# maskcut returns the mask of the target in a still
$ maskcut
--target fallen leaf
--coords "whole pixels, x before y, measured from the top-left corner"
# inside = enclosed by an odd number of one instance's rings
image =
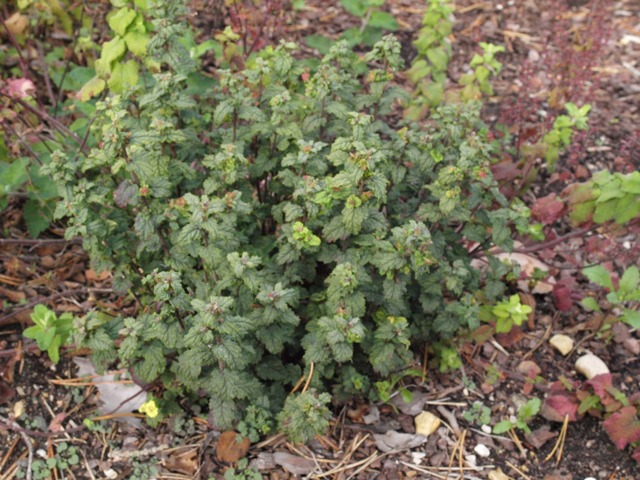
[[[0,405],[5,403],[11,400],[15,395],[15,390],[13,389],[3,382],[0,381]]]
[[[275,452],[273,456],[275,463],[281,466],[290,473],[294,475],[306,475],[312,472],[317,467],[313,460],[283,452]]]
[[[525,439],[536,449],[540,448],[549,440],[558,436],[558,432],[551,432],[550,427],[551,426],[545,425],[529,433],[525,434]]]
[[[27,16],[23,15],[17,12],[5,20],[4,24],[7,29],[14,35],[22,35],[29,24],[29,20]]]
[[[622,450],[629,444],[640,440],[640,421],[636,415],[636,408],[630,406],[621,408],[618,412],[613,413],[610,417],[603,422],[603,427],[617,448]]]
[[[25,293],[21,291],[17,291],[1,287],[0,286],[0,294],[8,299],[14,303],[19,303],[27,298]]]
[[[94,382],[98,390],[102,404],[101,409],[103,413],[130,413],[137,410],[146,400],[143,388],[133,382],[129,383],[122,383],[121,373],[116,374],[107,372],[102,376],[98,376],[94,367],[90,360],[83,357],[74,357],[73,360],[78,367],[78,377],[89,376],[91,377],[90,381]],[[116,418],[136,426],[140,426],[141,422],[138,418],[126,416]]]
[[[250,441],[246,437],[239,440],[239,435],[234,431],[224,431],[219,438],[216,447],[216,457],[219,461],[229,463],[236,462],[247,454],[250,446]]]
[[[427,400],[426,394],[419,392],[414,392],[411,402],[407,402],[403,399],[402,395],[395,395],[389,403],[398,408],[403,414],[413,416],[417,415],[424,410],[423,408]]]
[[[62,423],[68,415],[64,412],[63,412],[54,416],[52,420],[49,425],[49,431],[54,432],[59,432],[63,430],[62,425]]]
[[[423,444],[427,441],[427,437],[422,435],[414,434],[400,433],[393,430],[389,430],[384,434],[373,434],[378,449],[383,452],[398,451],[405,451]]]
[[[194,478],[198,468],[198,449],[190,448],[185,451],[179,449],[171,452],[168,457],[163,463],[163,466],[171,472],[178,473]]]

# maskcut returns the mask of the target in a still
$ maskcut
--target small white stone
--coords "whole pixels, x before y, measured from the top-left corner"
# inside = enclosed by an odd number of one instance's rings
[[[575,370],[582,374],[589,380],[598,375],[610,373],[610,372],[606,364],[597,356],[589,353],[581,357],[575,362]]]
[[[568,355],[571,351],[573,349],[574,343],[573,339],[565,335],[560,334],[556,334],[549,340],[549,344],[558,351],[564,356]]]
[[[477,457],[474,455],[467,455],[463,458],[465,458],[465,461],[468,467],[473,468],[475,468],[477,465]]]
[[[416,465],[420,465],[421,464],[423,459],[427,456],[425,452],[411,452],[412,462],[412,463]]]
[[[492,432],[492,427],[488,425],[483,425],[482,424],[481,429],[484,433],[491,434]]]
[[[109,469],[104,471],[105,477],[110,480],[116,479],[119,475],[118,472],[113,469]]]
[[[477,444],[474,448],[474,452],[476,453],[481,457],[486,457],[490,456],[491,453],[489,448],[483,444]]]
[[[38,449],[37,451],[36,449],[36,455],[40,457],[45,459],[48,458],[46,450],[42,449]]]
[[[414,422],[415,422],[416,432],[414,433],[421,435],[428,436],[437,430],[441,423],[441,420],[435,415],[429,412],[425,411],[415,417]]]

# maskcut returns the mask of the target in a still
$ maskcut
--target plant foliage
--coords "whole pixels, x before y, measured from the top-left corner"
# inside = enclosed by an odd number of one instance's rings
[[[399,42],[388,36],[361,58],[342,41],[333,46],[314,72],[307,72],[292,55],[294,44],[268,47],[248,59],[242,71],[218,70],[200,96],[192,93],[190,81],[199,73],[181,45],[174,11],[155,9],[157,32],[149,41],[146,52],[160,65],[161,72],[98,103],[99,118],[91,128],[102,143],[85,158],[57,154],[48,169],[63,196],[55,215],[68,218],[67,236],[81,235],[96,271],[112,270],[115,289],[133,294],[143,307],[137,316],[104,322],[90,317],[77,323],[75,341],[93,348],[103,365],[118,358],[143,382],[160,382],[167,390],[207,397],[213,421],[221,428],[259,420],[256,430],[265,431],[264,411],[278,412],[279,427],[296,440],[304,441],[326,426],[328,395],[315,392],[333,383],[342,395],[376,395],[368,378],[389,376],[412,364],[412,347],[451,336],[460,329],[477,327],[479,302],[494,302],[504,291],[500,278],[509,269],[486,252],[492,245],[510,250],[513,226],[526,230],[528,210],[520,205],[511,207],[500,193],[490,171],[491,149],[475,105],[451,105],[433,114],[430,127],[399,123],[392,113],[406,93],[390,82],[401,65]],[[287,393],[303,374],[310,389],[287,399]],[[490,259],[485,274],[470,265],[474,253]]]

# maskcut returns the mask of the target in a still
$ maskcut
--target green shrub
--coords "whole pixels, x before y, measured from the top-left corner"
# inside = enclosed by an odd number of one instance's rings
[[[326,425],[326,394],[314,392],[333,384],[341,396],[376,394],[370,378],[390,376],[412,363],[411,348],[452,336],[458,329],[478,326],[478,303],[492,301],[504,291],[500,279],[508,268],[490,256],[485,278],[470,265],[473,255],[482,255],[491,245],[510,248],[513,222],[526,229],[528,209],[509,207],[489,172],[491,151],[475,106],[451,106],[433,114],[431,126],[401,125],[393,109],[406,94],[389,81],[400,66],[398,42],[388,36],[362,59],[341,43],[334,45],[315,71],[308,74],[293,57],[291,43],[265,49],[251,58],[242,72],[218,71],[205,94],[196,98],[188,89],[196,67],[185,61],[177,27],[164,25],[148,44],[149,55],[155,55],[165,70],[123,95],[113,95],[96,106],[101,113],[93,129],[103,142],[86,158],[58,155],[49,170],[63,196],[55,214],[69,219],[68,236],[81,235],[96,271],[113,270],[115,289],[134,295],[142,307],[138,317],[104,321],[90,316],[76,323],[75,342],[93,348],[95,359],[104,365],[117,358],[145,382],[161,381],[167,391],[207,398],[214,423],[222,428],[252,421],[243,412],[262,419],[253,429],[264,430],[265,407],[278,415],[280,425],[293,439],[305,440]],[[286,401],[288,392],[304,374],[309,390]],[[359,75],[365,63],[381,67]]]

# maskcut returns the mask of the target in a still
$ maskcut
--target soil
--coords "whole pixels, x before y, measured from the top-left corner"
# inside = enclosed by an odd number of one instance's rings
[[[548,428],[551,437],[539,447],[520,429],[514,437],[492,438],[462,416],[477,400],[490,409],[492,424],[517,413],[517,407],[533,395],[542,398],[556,379],[583,380],[574,367],[575,360],[586,350],[601,358],[613,374],[613,384],[627,396],[640,390],[640,335],[624,325],[582,310],[573,299],[568,308],[558,308],[558,300],[549,293],[526,296],[534,311],[525,325],[478,347],[464,346],[462,370],[443,375],[431,366],[422,385],[408,379],[407,385],[427,402],[424,408],[439,415],[446,424],[422,446],[385,454],[378,450],[373,434],[387,428],[410,434],[415,431],[413,415],[386,406],[354,403],[337,410],[332,431],[305,446],[293,446],[277,435],[251,446],[246,456],[265,478],[282,480],[296,477],[291,471],[297,466],[311,478],[361,479],[448,478],[580,480],[590,477],[605,480],[640,480],[640,468],[628,451],[617,450],[602,427],[602,420],[589,415],[568,425],[561,460],[547,459],[563,426],[538,417],[528,426],[535,432]],[[66,351],[57,367],[21,336],[33,305],[43,302],[58,311],[80,314],[95,308],[123,312],[130,308],[126,301],[111,295],[109,279],[93,273],[78,242],[63,241],[61,228],[51,228],[41,241],[28,240],[18,202],[1,213],[0,220],[6,238],[0,240],[0,299],[5,307],[0,312],[0,480],[11,480],[24,471],[30,441],[36,460],[54,456],[63,440],[80,451],[80,463],[65,469],[57,468],[39,478],[157,478],[161,479],[218,478],[236,462],[220,460],[219,434],[197,417],[180,416],[154,430],[113,419],[98,421],[90,431],[83,421],[98,415],[99,395],[96,385],[87,382],[76,385],[77,368],[70,357],[87,353]],[[485,109],[485,118],[491,125],[513,109],[537,106],[523,114],[526,132],[545,122],[543,113],[556,114],[553,104],[536,98],[548,98],[550,90],[576,103],[592,103],[591,130],[567,156],[556,174],[540,173],[523,197],[529,204],[549,193],[560,193],[569,179],[585,179],[601,168],[624,172],[640,169],[640,4],[635,0],[599,1],[529,0],[489,1],[457,0],[452,38],[455,56],[448,72],[452,82],[465,72],[480,40],[505,46],[504,67]],[[550,266],[553,275],[579,297],[588,288],[577,274],[582,265],[608,261],[622,268],[638,262],[640,243],[632,232],[594,232],[530,254]],[[307,0],[302,11],[288,13],[272,35],[297,40],[305,56],[315,53],[303,43],[306,35],[319,34],[334,38],[347,28],[360,25],[360,20],[347,14],[337,1]],[[419,0],[387,0],[384,8],[398,19],[404,56],[409,63],[416,52],[411,43],[426,8]],[[554,56],[566,35],[583,35],[590,55],[581,56],[579,45],[563,52],[580,63],[583,73],[560,88],[561,57]],[[193,22],[209,36],[220,24],[220,17],[207,9],[221,2],[194,1]],[[560,333],[573,337],[577,347],[565,358],[548,344],[549,336]],[[521,371],[524,360],[535,363],[541,380],[533,385]],[[296,457],[283,466],[273,464],[273,452],[288,452]],[[474,454],[477,470],[461,470],[459,451],[465,459]],[[568,225],[558,223],[550,233],[559,235],[572,232]],[[490,449],[487,458],[473,452],[479,442]],[[377,409],[381,418],[368,425],[363,418]]]

